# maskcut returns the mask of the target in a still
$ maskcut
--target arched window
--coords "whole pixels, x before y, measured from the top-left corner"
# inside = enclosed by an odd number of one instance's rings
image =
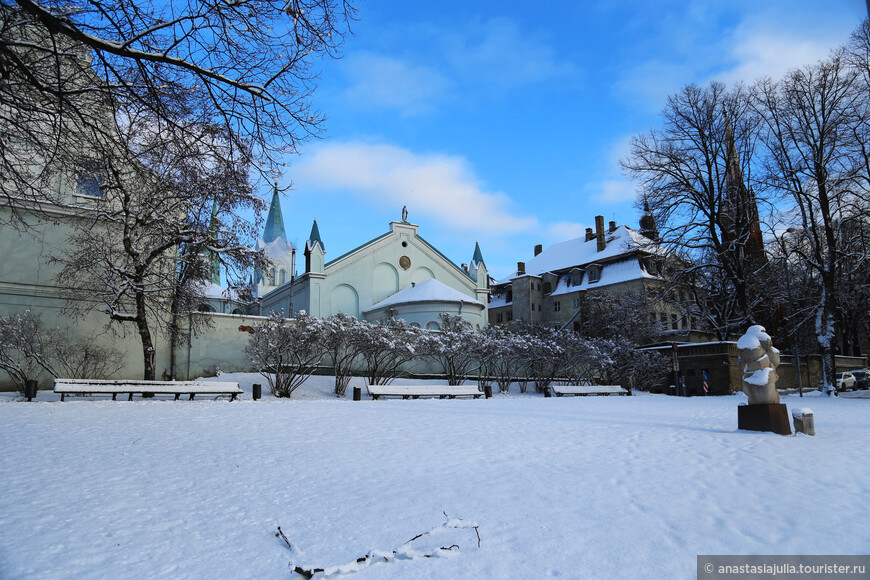
[[[286,271],[282,268],[279,273],[279,284],[282,285],[286,282]]]
[[[270,272],[270,285],[274,286],[276,285],[277,275],[276,268],[272,268]]]
[[[197,306],[197,311],[200,312],[216,312],[215,308],[208,304],[204,303],[201,304]]]
[[[438,322],[434,321],[429,321],[426,325],[426,329],[431,330],[440,330],[440,326]]]
[[[237,308],[236,308],[232,310],[231,314],[236,315],[240,315],[244,314],[241,309]]]

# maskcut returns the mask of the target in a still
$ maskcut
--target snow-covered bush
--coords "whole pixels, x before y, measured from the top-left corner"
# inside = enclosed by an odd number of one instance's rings
[[[272,312],[266,322],[254,327],[254,333],[245,351],[250,358],[254,367],[266,378],[271,392],[275,397],[284,398],[290,397],[294,391],[306,381],[320,363],[324,355],[323,336],[323,324],[319,319],[310,316],[300,310],[294,320],[286,320],[280,313]]]
[[[396,319],[394,311],[388,310],[386,319],[373,324],[362,322],[352,330],[352,341],[364,364],[364,373],[370,385],[387,385],[399,374],[401,366],[416,356],[416,342],[420,333],[419,329],[410,326],[402,319]]]
[[[639,349],[630,341],[623,339],[610,341],[609,362],[602,367],[610,384],[621,384],[630,390],[635,389],[647,391],[666,382],[669,373],[670,358],[656,351]]]
[[[563,373],[568,363],[566,356],[566,349],[563,343],[566,335],[551,328],[533,324],[527,324],[520,327],[520,338],[526,342],[527,346],[523,351],[521,361],[525,368],[528,377],[534,382],[536,391],[541,392],[548,388],[555,378]]]
[[[421,333],[417,343],[416,349],[418,356],[432,361],[440,366],[449,385],[461,385],[465,379],[477,366],[477,355],[474,350],[475,334],[470,323],[460,316],[447,313],[439,314],[441,330],[437,331],[428,331]]]
[[[66,328],[46,328],[41,318],[30,311],[0,317],[0,366],[12,379],[19,391],[23,391],[26,380],[37,380],[43,370],[55,377],[74,378],[105,378],[120,369],[123,364],[123,355],[113,348],[100,346],[90,337],[72,337]]]
[[[355,371],[355,360],[359,357],[364,340],[355,340],[355,336],[363,331],[359,330],[364,323],[344,313],[337,313],[322,321],[323,342],[324,350],[329,357],[334,370],[335,379],[334,390],[335,397],[344,397],[349,383]]]
[[[498,325],[492,325],[485,328],[482,334],[491,352],[491,356],[488,362],[488,369],[502,393],[508,393],[512,382],[517,381],[523,394],[526,390],[527,382],[525,364],[527,357],[528,342],[524,339],[524,335],[518,334]]]

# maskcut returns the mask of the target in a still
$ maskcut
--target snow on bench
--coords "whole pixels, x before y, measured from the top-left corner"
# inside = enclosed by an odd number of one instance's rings
[[[425,397],[453,398],[458,397],[469,396],[477,398],[483,395],[476,385],[461,385],[457,386],[439,385],[367,385],[369,395],[376,401],[379,397],[402,397],[403,399]]]
[[[583,396],[597,395],[600,396],[608,396],[612,394],[621,395],[629,395],[628,391],[619,385],[559,385],[553,384],[549,387],[556,396],[570,395]]]
[[[111,394],[114,401],[118,394],[128,394],[128,400],[132,400],[134,394],[174,394],[177,401],[182,394],[189,394],[189,399],[193,401],[195,395],[230,395],[232,400],[244,392],[239,387],[238,383],[226,382],[172,381],[101,380],[73,379],[59,379],[55,379],[54,392],[61,395],[61,401],[64,401],[65,396],[70,394],[81,395]]]

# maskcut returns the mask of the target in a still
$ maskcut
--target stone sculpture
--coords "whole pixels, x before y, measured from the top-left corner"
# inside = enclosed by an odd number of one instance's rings
[[[742,390],[747,396],[749,405],[772,405],[780,403],[779,394],[775,386],[778,379],[776,368],[780,362],[780,352],[772,346],[772,339],[765,331],[764,326],[756,325],[750,327],[737,343],[738,352],[741,360],[745,366],[742,381]]]

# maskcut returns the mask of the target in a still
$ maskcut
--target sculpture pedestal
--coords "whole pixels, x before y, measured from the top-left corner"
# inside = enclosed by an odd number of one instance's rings
[[[738,406],[738,429],[744,430],[763,431],[769,431],[783,435],[792,435],[786,404],[758,404],[756,405],[742,405]]]

